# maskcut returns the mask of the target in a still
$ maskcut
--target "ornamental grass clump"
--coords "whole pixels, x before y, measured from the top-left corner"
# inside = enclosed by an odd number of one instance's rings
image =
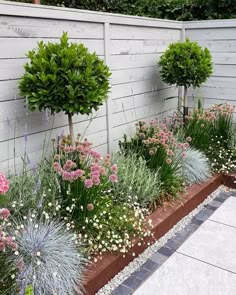
[[[17,251],[7,260],[17,267],[16,278],[16,290],[20,295],[24,295],[27,289],[31,286],[34,295],[63,294],[63,295],[82,294],[82,276],[85,260],[80,253],[75,241],[75,236],[66,230],[64,223],[56,221],[44,221],[32,219],[30,215],[27,221],[14,223],[12,229],[15,234],[15,238],[18,246]]]
[[[153,171],[158,172],[160,176],[162,196],[171,198],[176,197],[183,188],[183,183],[181,178],[177,174],[179,167],[179,161],[182,156],[185,149],[189,146],[189,142],[182,143],[178,143],[175,138],[173,132],[168,130],[168,125],[164,122],[160,122],[155,120],[151,120],[149,125],[144,122],[140,122],[136,124],[136,134],[128,140],[127,135],[124,136],[124,140],[119,142],[120,149],[125,155],[131,152],[135,153],[145,159],[148,167]],[[191,140],[190,136],[187,140]]]
[[[119,181],[115,186],[113,191],[114,195],[118,202],[122,202],[127,201],[127,197],[132,202],[137,202],[144,208],[153,208],[160,198],[161,190],[160,191],[161,183],[159,173],[151,171],[147,166],[146,160],[141,157],[134,154],[129,153],[125,155],[121,153],[117,153],[111,158],[119,165],[118,173],[118,177]]]
[[[185,156],[181,159],[179,172],[185,181],[186,184],[190,185],[194,183],[200,183],[206,181],[210,178],[211,174],[211,168],[210,163],[208,159],[205,154],[198,150],[197,150],[190,148],[185,151]]]

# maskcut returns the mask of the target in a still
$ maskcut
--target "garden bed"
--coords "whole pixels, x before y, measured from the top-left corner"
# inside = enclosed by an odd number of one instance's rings
[[[188,187],[180,199],[167,206],[158,209],[148,217],[153,223],[153,227],[152,231],[156,240],[163,236],[166,233],[179,221],[188,214],[207,198],[207,196],[217,189],[217,187],[223,183],[227,184],[230,187],[236,187],[235,180],[235,176],[228,176],[216,175],[206,182],[201,184],[194,184]],[[87,275],[85,281],[85,287],[87,294],[92,295],[96,293],[101,288],[121,270],[148,247],[148,244],[140,246],[136,245],[124,258],[122,254],[116,255],[108,254],[103,256],[102,260],[91,264],[88,269]],[[132,256],[134,252],[136,256]]]

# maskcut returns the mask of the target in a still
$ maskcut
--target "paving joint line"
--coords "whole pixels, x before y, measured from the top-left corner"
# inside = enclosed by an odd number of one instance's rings
[[[218,266],[214,264],[209,263],[203,260],[199,259],[195,257],[193,257],[189,255],[182,253],[178,251],[175,252],[179,254],[190,258],[203,263],[219,269],[226,271],[235,275],[236,275],[236,272],[234,272],[230,270],[228,270],[222,267]]]

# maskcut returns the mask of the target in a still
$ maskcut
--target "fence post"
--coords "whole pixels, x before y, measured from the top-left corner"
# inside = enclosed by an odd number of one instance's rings
[[[183,110],[183,88],[184,87],[180,86],[178,88],[178,113],[180,114]],[[182,26],[180,34],[180,41],[183,42],[185,41],[185,27],[183,22],[182,25]]]
[[[42,4],[40,2],[42,1],[39,0],[33,0],[32,3],[35,4]]]
[[[107,151],[109,154],[112,150],[113,146],[112,127],[112,99],[110,95],[109,96],[106,102],[106,110],[107,130]],[[110,67],[111,66],[110,55],[110,23],[106,22],[105,24],[104,22],[104,51],[105,61],[108,67],[109,66]],[[110,77],[110,84],[112,84],[112,81]]]

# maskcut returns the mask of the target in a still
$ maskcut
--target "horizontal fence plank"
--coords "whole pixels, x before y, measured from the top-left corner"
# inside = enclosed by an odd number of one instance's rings
[[[175,98],[174,99],[165,101],[159,101],[161,102],[153,104],[152,106],[155,110],[153,116],[152,110],[151,112],[150,107],[143,111],[140,111],[139,113],[129,117],[131,120],[133,117],[133,120],[128,122],[123,117],[123,122],[124,120],[125,124],[120,125],[113,128],[114,136],[114,141],[116,142],[117,140],[122,138],[125,133],[129,136],[130,136],[134,133],[135,129],[135,123],[139,120],[144,120],[148,122],[152,119],[163,116],[167,115],[169,110],[172,114],[177,108],[178,100],[179,99]],[[140,115],[144,115],[143,117]]]
[[[67,32],[69,37],[79,39],[77,38],[94,39],[104,39],[104,29],[103,24],[99,23],[66,21],[60,20],[61,21],[50,19],[51,20],[40,18],[28,18],[5,16],[1,16],[0,31],[0,38],[6,37],[33,38],[60,38],[63,32]]]
[[[37,43],[40,41],[44,41],[45,43],[50,42],[59,42],[59,39],[55,39],[49,38],[51,39],[39,38],[4,38],[4,42],[1,38],[0,40],[1,44],[0,49],[0,58],[21,58],[26,57],[27,52],[37,47]],[[85,39],[69,39],[75,43],[83,43],[91,52],[95,52],[99,55],[104,55],[104,44],[103,40]]]
[[[183,22],[183,27],[186,31],[189,29],[198,29],[215,28],[226,28],[224,29],[233,28],[231,27],[235,28],[236,26],[236,19],[227,19],[229,20],[224,19],[222,20],[209,20],[191,21],[187,21]]]
[[[125,110],[130,110],[134,109],[138,107],[154,104],[160,101],[168,100],[168,99],[179,96],[178,95],[178,91],[179,90],[174,87],[169,87],[169,88],[158,90],[153,92],[149,92],[141,94],[135,95],[129,97],[125,97],[118,99],[112,101],[113,105],[112,107],[113,111],[113,113],[117,113],[121,112]]]
[[[214,68],[213,76],[224,77],[235,77],[236,75],[236,65],[216,65],[215,63]]]
[[[168,47],[171,42],[171,40],[156,40],[152,39],[154,40],[111,40],[111,54],[114,55],[119,55],[138,54],[160,53],[162,52]]]
[[[199,40],[198,42],[202,47],[206,47],[213,53],[217,52],[224,53],[236,53],[236,40],[227,40],[229,41],[221,40]]]
[[[1,152],[0,163],[3,161],[14,158],[14,152],[16,157],[20,156],[24,154],[25,148],[29,153],[37,151],[43,150],[44,146],[44,140],[47,147],[51,145],[51,139],[56,137],[60,135],[64,131],[65,135],[69,133],[68,125],[56,128],[42,131],[35,134],[32,134],[27,137],[27,141],[25,141],[25,137],[21,137],[14,139],[6,141],[0,142],[0,150]],[[106,131],[102,125],[102,121],[105,121],[105,118],[99,118],[92,121],[88,127],[88,122],[82,122],[74,124],[75,134],[82,133],[86,130],[86,134],[85,134],[88,138],[92,138],[95,142],[95,145],[107,143],[107,138]],[[103,132],[103,136],[98,134],[95,139],[91,135],[102,132]]]
[[[213,98],[224,99],[231,100],[235,100],[236,96],[235,92],[235,88],[229,88],[211,87],[206,87],[204,86],[200,88],[192,91],[192,95],[196,97]]]
[[[227,40],[225,41],[231,40],[235,40],[235,32],[236,28],[201,28],[199,29],[186,29],[186,32],[185,30],[186,37],[190,37],[190,39],[195,41],[204,40]]]
[[[25,106],[25,103],[23,99],[18,99],[20,100],[7,101],[1,102],[0,115],[0,122],[1,122],[14,119],[15,118],[22,118],[26,116],[29,112]],[[98,114],[105,115],[105,111],[106,109],[104,105],[99,109]],[[79,120],[84,120],[89,117],[87,115],[83,115],[77,116],[75,114],[74,118],[76,119],[77,117],[81,119]],[[94,112],[94,116],[96,113],[98,112]],[[33,113],[36,114],[37,112]],[[60,115],[61,114],[57,115],[60,116]]]
[[[111,68],[112,70],[129,69],[144,67],[148,67],[156,65],[160,58],[161,54],[162,53],[156,53],[152,54],[148,54],[141,55],[143,54],[123,55],[112,55],[111,58]]]
[[[170,40],[173,42],[180,39],[180,34],[181,30],[177,29],[170,29],[142,27],[132,26],[116,25],[112,25],[111,28],[110,36],[111,40],[150,40],[154,39],[163,40]]]
[[[48,130],[58,128],[66,128],[68,124],[68,120],[66,116],[62,114],[58,114],[54,117],[50,116],[48,119],[45,114],[39,113],[35,113],[25,117],[7,121],[0,122],[0,132],[1,136],[0,138],[0,142],[24,136],[27,132],[29,135],[34,134]],[[89,128],[90,126],[94,126],[94,132],[106,129],[106,117],[97,115],[89,119],[85,118],[77,116],[73,119],[73,124],[81,123],[83,128]],[[94,125],[94,121],[98,123],[100,125]]]
[[[204,86],[210,87],[223,88],[236,88],[236,77],[215,77],[211,76],[203,85]]]
[[[162,89],[169,87],[160,80],[154,79],[152,80],[140,81],[123,84],[117,85],[113,85],[111,95],[112,99],[115,99],[128,96],[150,92]]]
[[[212,56],[214,64],[220,65],[219,64],[225,65],[229,64],[230,65],[235,65],[236,63],[236,53],[231,52],[230,54],[226,53],[222,53],[221,52],[217,53],[212,53]],[[236,34],[236,29],[235,32]]]
[[[114,85],[121,84],[138,81],[142,81],[154,79],[160,80],[160,75],[158,71],[157,66],[153,65],[155,66],[149,67],[140,68],[132,69],[125,69],[117,70],[112,72],[112,84]]]
[[[160,19],[156,19],[145,17],[141,17],[135,16],[106,13],[85,10],[71,9],[60,7],[53,6],[35,5],[23,3],[14,3],[6,1],[0,3],[0,10],[2,15],[14,16],[29,17],[41,18],[62,20],[85,21],[99,23],[104,23],[106,22],[116,24],[133,25],[137,26],[158,27],[180,29],[183,27],[183,23],[179,21],[166,20]]]

